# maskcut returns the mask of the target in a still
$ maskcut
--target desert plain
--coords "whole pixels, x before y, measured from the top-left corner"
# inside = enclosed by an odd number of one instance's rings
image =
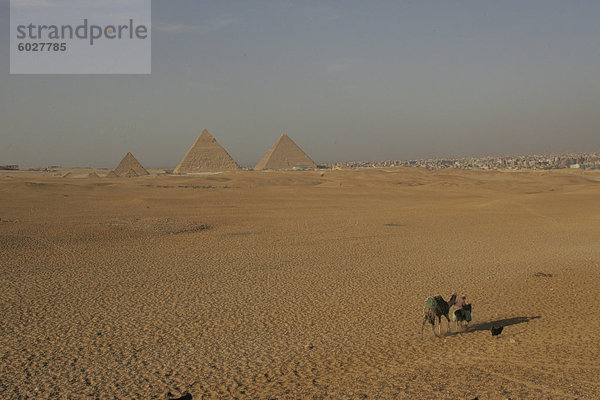
[[[600,298],[600,174],[596,171],[483,171],[400,168],[274,172],[239,171],[193,176],[152,175],[136,178],[89,178],[84,174],[61,178],[38,173],[1,173],[0,183],[0,399],[163,399],[189,393],[196,399],[590,399],[600,397],[600,315],[594,301]],[[469,328],[448,333],[445,319],[439,339],[428,325],[420,337],[425,297],[440,294],[447,300],[452,293],[465,294],[474,311]],[[505,327],[502,334],[493,338],[489,330],[494,323]]]

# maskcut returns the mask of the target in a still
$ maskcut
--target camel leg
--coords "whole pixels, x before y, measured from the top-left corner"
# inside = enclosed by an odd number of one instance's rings
[[[448,332],[446,333],[450,333],[451,331],[451,324],[448,314],[446,314],[444,315],[447,320],[448,324]],[[441,318],[440,316],[440,320],[441,322]],[[440,325],[441,327],[441,324]]]
[[[455,323],[455,330],[458,331],[458,320],[455,316],[455,314],[451,314],[453,315],[453,320]]]
[[[435,329],[435,316],[430,316],[428,320],[430,322],[433,334],[436,336],[438,336],[438,334]]]

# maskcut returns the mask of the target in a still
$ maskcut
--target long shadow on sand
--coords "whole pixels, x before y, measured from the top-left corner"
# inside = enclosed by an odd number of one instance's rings
[[[504,327],[524,323],[529,322],[529,321],[541,318],[539,314],[538,316],[524,317],[516,317],[486,322],[479,323],[468,326],[465,330],[459,331],[453,331],[447,335],[455,335],[475,332],[479,331],[490,330],[494,326],[500,326]]]

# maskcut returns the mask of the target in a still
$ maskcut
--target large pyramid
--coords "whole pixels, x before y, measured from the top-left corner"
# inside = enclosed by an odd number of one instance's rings
[[[173,172],[176,174],[181,174],[201,172],[216,172],[230,170],[236,170],[240,169],[238,165],[227,152],[205,128],[193,145],[188,151]]]
[[[283,134],[265,155],[256,165],[254,169],[259,170],[267,169],[278,170],[292,169],[295,167],[302,167],[317,168],[316,164],[311,160],[309,156],[300,149],[287,135]]]
[[[144,168],[129,151],[117,167],[113,170],[116,175],[120,177],[123,176],[131,176],[131,171],[133,171],[137,176],[146,175],[150,174]]]

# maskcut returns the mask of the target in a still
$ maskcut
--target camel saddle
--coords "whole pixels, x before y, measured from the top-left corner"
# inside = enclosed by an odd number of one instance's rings
[[[445,314],[449,311],[447,309],[448,307],[446,302],[441,295],[432,297],[428,297],[426,301],[425,307],[433,310],[439,315]]]

